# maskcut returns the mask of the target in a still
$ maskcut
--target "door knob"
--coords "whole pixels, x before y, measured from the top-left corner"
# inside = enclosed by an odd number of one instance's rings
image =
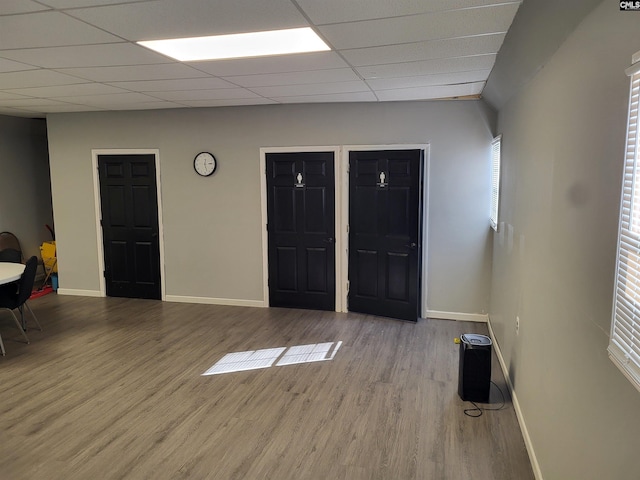
[[[334,243],[335,239],[333,237],[329,237],[325,239],[325,242],[328,243]]]

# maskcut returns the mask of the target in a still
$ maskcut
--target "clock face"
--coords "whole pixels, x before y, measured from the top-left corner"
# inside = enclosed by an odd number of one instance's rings
[[[202,176],[210,176],[215,172],[217,165],[216,159],[211,153],[207,152],[200,152],[194,159],[194,168],[197,173]]]

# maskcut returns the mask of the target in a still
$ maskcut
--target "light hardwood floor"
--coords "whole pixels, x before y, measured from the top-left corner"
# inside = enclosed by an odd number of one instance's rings
[[[0,480],[161,479],[338,479],[529,480],[534,478],[511,402],[501,411],[487,411],[480,419],[464,416],[463,410],[472,406],[457,396],[458,350],[452,339],[463,333],[486,333],[486,325],[438,320],[421,320],[416,324],[364,315],[295,310],[180,304],[141,300],[69,297],[52,294],[30,302],[45,331],[29,330],[31,345],[25,345],[7,313],[0,312],[0,330],[8,354],[0,360]],[[211,376],[200,376],[226,353],[334,341],[344,342],[333,360]],[[493,379],[506,393],[505,381],[494,356]],[[492,402],[501,398],[492,390]]]

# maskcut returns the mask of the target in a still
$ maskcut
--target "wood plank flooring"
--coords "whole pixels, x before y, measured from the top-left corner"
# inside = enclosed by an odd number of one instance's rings
[[[0,478],[10,480],[161,479],[339,479],[528,480],[534,478],[511,402],[500,411],[487,411],[479,418],[464,416],[463,409],[472,407],[457,396],[458,350],[452,339],[463,333],[487,333],[483,324],[423,319],[416,324],[358,314],[167,303],[143,300],[71,297],[51,294],[29,302],[45,331],[29,330],[31,345],[25,345],[7,313],[0,312],[0,331],[8,354],[0,360]],[[227,353],[335,341],[343,342],[334,360],[210,376],[200,376]],[[506,386],[495,357],[492,378],[506,394]],[[492,403],[501,400],[496,390],[492,390]]]

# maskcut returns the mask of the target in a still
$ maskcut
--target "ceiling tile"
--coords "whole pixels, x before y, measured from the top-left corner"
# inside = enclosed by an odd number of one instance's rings
[[[180,101],[181,104],[192,107],[213,107],[226,106],[270,104],[278,103],[273,100],[260,97],[249,99],[219,99],[197,100],[192,100]]]
[[[163,109],[167,109],[180,108],[183,106],[174,102],[158,101],[153,102],[129,103],[123,105],[115,105],[110,109],[119,110],[142,110]]]
[[[411,16],[329,25],[320,27],[320,31],[331,45],[338,50],[366,47],[418,42],[430,40],[468,36],[490,33],[503,33],[507,31],[518,8],[518,4],[504,4],[502,5]]]
[[[38,67],[35,67],[11,60],[2,58],[0,58],[0,69],[0,73],[7,72],[11,72],[29,70],[35,69]],[[0,57],[3,55],[0,52]]]
[[[95,95],[121,93],[126,93],[124,90],[111,86],[98,83],[84,83],[80,84],[38,87],[13,89],[9,92],[32,97],[58,98],[81,95]]]
[[[97,6],[115,4],[125,3],[125,1],[128,3],[140,2],[149,1],[149,0],[38,0],[42,3],[49,6],[61,9],[82,7]]]
[[[255,75],[224,77],[228,81],[241,86],[248,87],[292,85],[331,82],[359,81],[360,79],[352,69],[343,69],[322,70],[312,71],[275,74]]]
[[[26,48],[118,42],[122,40],[106,32],[58,12],[48,11],[44,12],[21,15],[0,16],[0,45],[3,50]]]
[[[65,102],[58,101],[51,99],[34,98],[22,97],[21,99],[5,100],[2,102],[4,106],[13,107],[22,107],[37,108],[41,106],[50,106],[54,107],[56,106],[63,105]]]
[[[207,0],[159,0],[151,2],[141,2],[74,10],[67,12],[71,15],[129,40],[149,40],[195,36],[201,36],[307,26],[308,23],[293,4],[288,0],[257,1],[253,0],[237,0],[224,2]]]
[[[235,85],[219,78],[207,77],[209,78],[181,79],[165,80],[128,81],[122,82],[111,82],[110,85],[129,90],[141,92],[157,92],[168,91],[191,90],[204,90],[222,88],[233,88]]]
[[[261,96],[268,97],[304,96],[310,95],[319,94],[349,93],[358,92],[366,92],[370,91],[369,87],[363,81],[353,81],[349,82],[342,82],[314,84],[264,87],[255,87],[250,89]]]
[[[438,85],[457,84],[484,81],[489,77],[490,69],[484,70],[468,71],[460,72],[397,78],[389,78],[371,79],[367,80],[367,84],[376,91],[380,90],[417,87],[424,87]]]
[[[477,82],[477,83],[458,85],[452,85],[410,88],[404,89],[384,90],[376,92],[377,97],[382,101],[402,101],[428,99],[445,98],[461,96],[475,95],[480,94],[485,82]]]
[[[217,76],[232,76],[289,72],[338,68],[348,67],[347,63],[335,52],[316,52],[318,53],[297,54],[267,57],[240,59],[235,59],[190,63],[193,67]]]
[[[408,62],[451,57],[467,56],[491,53],[497,53],[504,39],[505,33],[453,38],[405,44],[346,50],[340,52],[351,65],[358,66]]]
[[[41,106],[37,108],[38,112],[45,113],[79,112],[96,111],[100,111],[105,110],[99,107],[75,104],[67,103],[59,105],[55,106]]]
[[[414,0],[400,1],[378,0],[352,0],[348,1],[342,0],[297,0],[298,4],[316,25],[333,23],[412,15],[446,10],[450,10],[505,3],[509,1],[493,0]],[[512,3],[522,3],[518,0]]]
[[[16,99],[25,98],[24,96],[16,93],[8,92],[1,92],[0,90],[0,101]]]
[[[374,102],[377,100],[374,94],[370,92],[356,92],[358,93],[338,94],[315,95],[303,96],[271,97],[279,103],[325,103],[348,102]]]
[[[84,83],[81,79],[53,71],[47,70],[34,70],[32,71],[25,71],[5,73],[0,73],[0,89],[9,89],[58,85],[68,85],[76,83]]]
[[[41,118],[45,116],[39,112],[34,112],[27,110],[14,108],[4,107],[0,107],[0,114],[10,116],[30,118]]]
[[[259,97],[256,94],[248,90],[241,88],[229,88],[225,89],[201,90],[194,91],[190,90],[181,91],[155,92],[150,93],[150,95],[167,100],[179,101],[190,100],[196,100],[200,99],[204,100],[215,99],[245,99]]]
[[[107,66],[172,63],[172,60],[162,55],[153,52],[143,47],[129,43],[114,43],[108,44],[85,45],[12,50],[0,50],[0,57],[11,59],[28,64],[46,68],[55,68]]]
[[[43,5],[30,0],[3,0],[0,4],[0,15],[7,15],[14,14],[27,13],[39,11],[49,10],[49,7]]]
[[[479,55],[481,56],[462,57],[458,57],[446,59],[439,59],[417,62],[359,67],[356,69],[361,76],[366,79],[379,78],[395,78],[457,72],[492,69],[496,55]]]
[[[176,64],[156,65],[124,66],[102,67],[76,68],[62,69],[59,71],[85,79],[101,82],[135,81],[140,80],[191,78],[205,77],[207,74],[196,70],[182,64],[174,63]]]
[[[108,108],[115,106],[123,106],[127,104],[150,102],[154,102],[158,99],[142,94],[129,92],[127,93],[101,95],[81,95],[65,98],[66,102]]]

